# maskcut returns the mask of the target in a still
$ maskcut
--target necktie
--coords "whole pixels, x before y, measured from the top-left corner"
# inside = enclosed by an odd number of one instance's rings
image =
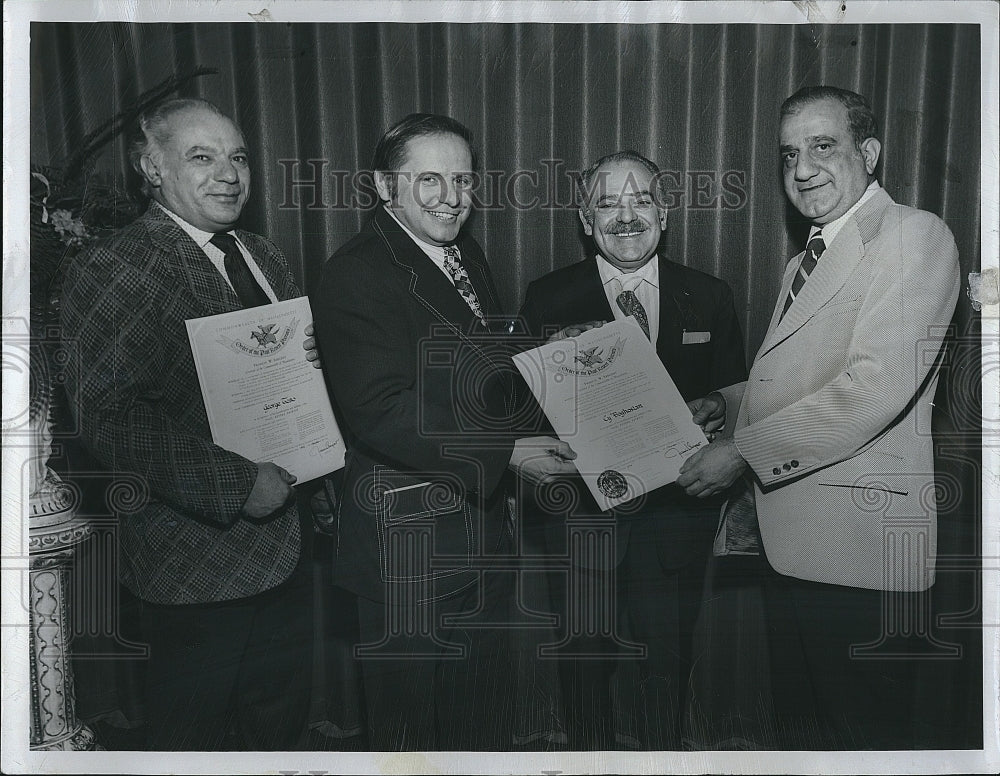
[[[444,266],[454,282],[455,287],[483,326],[485,326],[486,322],[477,295],[466,271],[460,261],[460,255],[456,246],[444,246],[445,261]]]
[[[650,337],[650,331],[648,318],[645,309],[634,292],[631,290],[626,290],[619,294],[616,300],[618,307],[627,315],[634,316],[649,340]]]
[[[213,245],[224,252],[224,265],[228,278],[244,308],[254,307],[269,304],[270,300],[254,278],[233,236],[225,233],[214,234],[210,241]]]
[[[807,244],[805,253],[798,271],[795,276],[781,315],[783,317],[804,285],[809,276],[816,266],[826,247],[821,232],[817,232]]]

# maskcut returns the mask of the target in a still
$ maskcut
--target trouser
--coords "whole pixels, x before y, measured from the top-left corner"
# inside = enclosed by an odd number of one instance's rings
[[[709,553],[711,522],[707,522],[703,542],[695,541],[687,563],[665,567],[658,548],[667,517],[633,520],[623,558],[616,567],[601,569],[573,567],[566,574],[554,575],[554,598],[560,603],[567,642],[561,649],[560,668],[568,722],[569,748],[581,750],[610,749],[676,750],[681,748],[681,719],[691,661],[691,644],[700,601],[705,563]]]
[[[308,711],[312,658],[312,605],[311,558],[303,557],[290,578],[277,587],[251,597],[228,602],[197,605],[159,605],[140,601],[142,635],[151,648],[146,677],[147,748],[154,751],[273,750],[296,750],[304,744]]]
[[[929,712],[916,703],[918,655],[926,643],[919,634],[893,636],[891,622],[895,612],[911,617],[927,604],[928,592],[912,593],[887,592],[816,583],[783,576],[771,570],[765,588],[766,613],[770,645],[774,701],[782,749],[906,749],[920,745],[919,717]]]
[[[509,621],[513,592],[513,577],[508,574],[483,574],[480,582],[439,601],[398,605],[358,597],[358,606],[361,641],[355,653],[361,660],[370,748],[374,751],[505,750],[512,748],[516,706],[513,692],[516,686],[509,628],[481,626]],[[455,617],[467,622],[448,622]]]

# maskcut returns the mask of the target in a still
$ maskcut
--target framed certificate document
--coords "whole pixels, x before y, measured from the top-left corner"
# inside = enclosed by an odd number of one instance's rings
[[[569,444],[578,455],[574,463],[598,504],[606,510],[675,480],[685,459],[708,442],[700,427],[693,422],[691,412],[640,326],[630,317],[517,355],[513,359],[560,438]]]
[[[185,321],[214,442],[255,462],[273,461],[304,482],[329,473],[344,466],[345,446],[335,418],[321,371],[306,360],[302,347],[304,327],[313,319],[307,296],[296,299]]]

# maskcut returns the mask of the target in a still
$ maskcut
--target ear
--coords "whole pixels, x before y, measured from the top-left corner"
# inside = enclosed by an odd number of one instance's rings
[[[873,174],[879,158],[881,147],[880,141],[875,138],[867,138],[860,146],[861,154],[866,164],[866,170],[869,175]]]
[[[383,202],[390,202],[392,198],[388,182],[387,177],[382,171],[374,171],[374,179],[377,191],[380,198]]]
[[[666,208],[657,208],[660,227],[661,231],[666,229],[667,221],[667,212]]]
[[[152,155],[147,153],[140,157],[140,166],[143,174],[151,186],[158,187],[162,184],[162,176],[158,162]]]
[[[593,232],[593,227],[591,221],[586,217],[586,212],[582,207],[578,211],[578,215],[583,225],[586,236],[592,236]]]

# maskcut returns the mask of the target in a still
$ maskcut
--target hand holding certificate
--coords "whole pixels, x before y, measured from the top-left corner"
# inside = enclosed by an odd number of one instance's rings
[[[322,374],[303,355],[300,345],[305,325],[313,320],[307,296],[281,302],[185,321],[215,444],[255,461],[275,462],[303,482],[329,473],[343,466],[345,447],[333,413]]]
[[[588,330],[576,337],[556,341],[514,356],[514,361],[560,438],[569,444],[578,455],[575,465],[600,506],[607,509],[676,480],[683,461],[708,442],[702,430],[693,422],[690,410],[640,327],[631,318]]]

